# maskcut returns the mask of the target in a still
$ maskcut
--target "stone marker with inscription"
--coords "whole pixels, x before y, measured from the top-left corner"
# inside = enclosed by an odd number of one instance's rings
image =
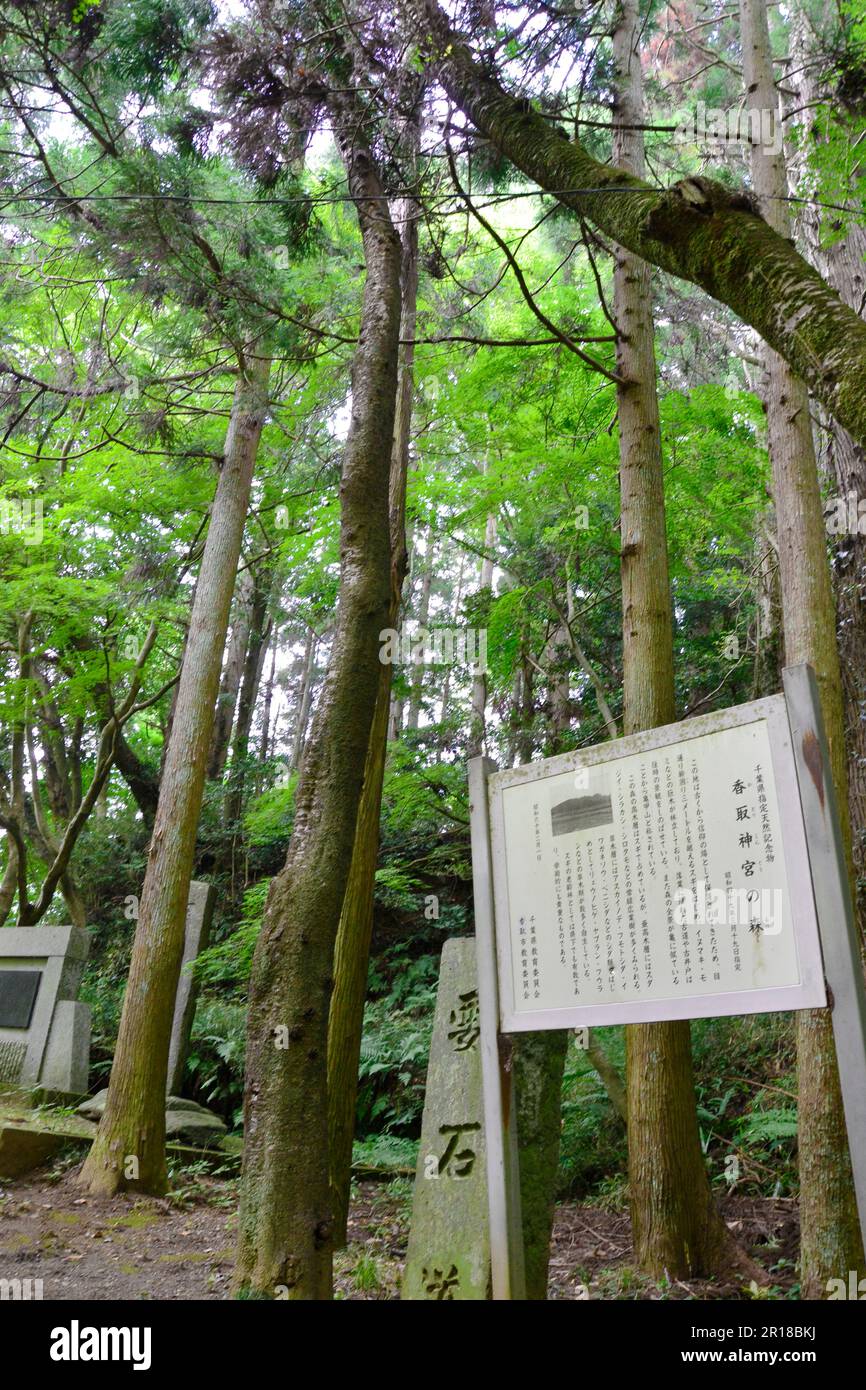
[[[176,1096],[181,1095],[184,1071],[195,1010],[197,989],[191,966],[207,945],[214,905],[215,891],[213,884],[193,880],[190,885],[186,918],[184,951],[176,998],[171,1035],[166,1094]]]
[[[409,1240],[401,1298],[408,1300],[484,1300],[490,1297],[490,1253],[475,950],[473,937],[447,940],[442,953]]]
[[[81,1095],[87,1092],[90,1044],[90,1009],[76,1000],[89,947],[88,931],[68,926],[36,927],[0,929],[0,1085],[25,1089],[36,1088],[67,1095]]]

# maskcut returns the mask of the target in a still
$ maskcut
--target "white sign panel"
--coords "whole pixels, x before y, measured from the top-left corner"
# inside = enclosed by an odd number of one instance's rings
[[[489,782],[501,1026],[504,1032],[723,1015],[823,1006],[826,999],[817,924],[785,698],[779,696],[492,775]]]

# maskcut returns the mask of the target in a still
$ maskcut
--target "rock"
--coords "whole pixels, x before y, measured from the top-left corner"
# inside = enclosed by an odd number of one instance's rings
[[[106,1088],[89,1098],[78,1106],[75,1113],[85,1119],[96,1121],[100,1120],[104,1112],[108,1092]]]
[[[166,1112],[189,1112],[211,1114],[207,1109],[196,1102],[186,1098],[171,1095],[167,1098],[166,1105]]]
[[[11,1178],[28,1172],[46,1162],[59,1150],[63,1142],[62,1136],[46,1132],[34,1126],[22,1124],[5,1124],[0,1127],[0,1177]]]
[[[166,1101],[166,1138],[171,1141],[186,1143],[199,1147],[211,1147],[220,1143],[227,1133],[227,1128],[220,1118],[196,1102],[182,1097],[169,1096]],[[86,1119],[99,1120],[104,1112],[108,1091],[104,1089],[78,1107],[76,1113]]]
[[[181,1110],[171,1110],[166,1115],[166,1139],[186,1143],[196,1147],[206,1148],[218,1145],[228,1132],[226,1126],[217,1116],[200,1106],[197,1111]]]

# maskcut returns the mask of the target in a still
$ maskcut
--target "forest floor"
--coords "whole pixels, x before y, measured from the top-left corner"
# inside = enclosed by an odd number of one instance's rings
[[[0,1181],[0,1279],[42,1279],[45,1300],[216,1300],[228,1298],[233,1254],[237,1204],[237,1180],[180,1170],[175,1176],[171,1196],[160,1200],[120,1196],[110,1199],[86,1197],[74,1184],[74,1167]],[[553,1299],[738,1299],[752,1296],[740,1283],[699,1280],[658,1284],[634,1272],[627,1214],[568,1201],[558,1205],[554,1230],[549,1297]],[[348,1246],[336,1259],[337,1298],[387,1300],[398,1298],[411,1207],[411,1183],[405,1178],[386,1183],[366,1180],[355,1187]],[[768,1289],[761,1297],[789,1298],[795,1277],[797,1214],[793,1201],[732,1196],[725,1203],[725,1218],[740,1242],[768,1274]]]

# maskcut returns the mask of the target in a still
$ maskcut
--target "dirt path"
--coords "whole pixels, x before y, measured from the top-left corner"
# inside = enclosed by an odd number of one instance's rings
[[[108,1199],[83,1197],[68,1173],[53,1185],[32,1180],[2,1181],[0,1211],[0,1278],[41,1279],[44,1300],[218,1299],[226,1297],[232,1266],[234,1238],[234,1202],[228,1210],[221,1204],[227,1195],[224,1185],[214,1184],[212,1194],[205,1190],[190,1203],[123,1197]]]
[[[74,1169],[0,1182],[0,1279],[41,1280],[44,1300],[218,1300],[228,1298],[233,1255],[237,1201],[237,1182],[196,1174],[179,1175],[171,1198],[158,1200],[121,1196],[111,1199],[84,1197],[73,1184]],[[564,1203],[557,1208],[551,1264],[551,1299],[741,1298],[748,1295],[737,1284],[707,1281],[655,1284],[632,1270],[628,1218],[622,1213]],[[336,1257],[337,1298],[354,1300],[389,1300],[398,1297],[410,1213],[411,1185],[403,1179],[390,1183],[359,1183],[351,1215],[348,1248]],[[769,1273],[772,1297],[789,1297],[794,1275],[797,1227],[793,1203],[742,1198],[729,1202],[724,1213],[735,1234]]]

